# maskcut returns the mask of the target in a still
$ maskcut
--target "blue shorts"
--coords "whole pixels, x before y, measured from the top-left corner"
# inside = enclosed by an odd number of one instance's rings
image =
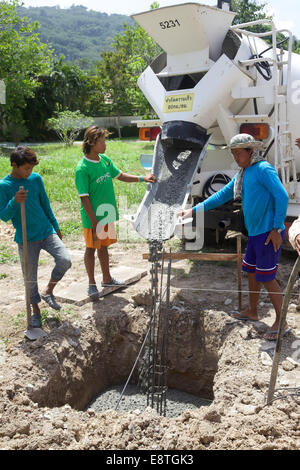
[[[242,270],[246,272],[256,274],[256,280],[259,282],[270,282],[276,277],[281,251],[281,246],[276,253],[271,240],[268,245],[264,244],[270,232],[267,232],[256,236],[249,236],[245,256],[242,265]],[[281,233],[282,240],[284,240],[284,230]]]

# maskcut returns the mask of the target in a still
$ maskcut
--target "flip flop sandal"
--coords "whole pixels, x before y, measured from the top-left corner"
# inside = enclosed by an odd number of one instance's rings
[[[88,295],[91,299],[98,300],[100,295],[96,285],[94,284],[92,284],[88,286]]]
[[[113,277],[109,283],[103,283],[103,282],[101,283],[102,287],[108,287],[119,286],[123,286],[127,285],[122,281],[119,281],[114,278]]]
[[[278,330],[267,330],[265,334],[263,336],[264,339],[268,341],[277,341]],[[288,334],[291,330],[291,328],[286,328],[284,332],[283,337],[287,336]],[[266,338],[266,335],[271,335],[276,337],[273,338]]]
[[[229,313],[229,316],[234,319],[241,321],[255,321],[250,319],[250,318],[238,311],[233,311]],[[239,315],[240,316],[235,316],[235,315]]]
[[[36,313],[31,316],[31,324],[32,328],[41,328],[42,326],[41,315]]]
[[[61,306],[58,304],[57,303],[53,295],[41,295],[41,297],[49,306],[55,310],[61,310]]]

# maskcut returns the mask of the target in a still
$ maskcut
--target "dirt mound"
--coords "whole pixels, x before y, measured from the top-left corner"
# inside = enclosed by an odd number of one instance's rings
[[[1,223],[0,224],[0,238],[1,242],[12,242],[14,238],[15,231],[13,227],[6,224],[5,225]]]

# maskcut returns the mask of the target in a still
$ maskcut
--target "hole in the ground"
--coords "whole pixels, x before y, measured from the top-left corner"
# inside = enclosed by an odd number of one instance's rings
[[[78,410],[84,410],[99,397],[99,402],[94,406],[98,412],[114,408],[138,354],[146,332],[148,319],[147,312],[136,309],[129,313],[122,311],[109,315],[98,314],[79,328],[66,323],[56,330],[51,343],[47,340],[39,360],[43,370],[48,371],[48,378],[31,392],[31,398],[41,406],[58,407],[67,404]],[[194,305],[189,305],[185,302],[184,306],[171,311],[169,327],[167,416],[174,416],[185,410],[209,404],[213,401],[213,383],[218,364],[218,354],[221,344],[221,336],[217,330],[217,322],[212,323],[208,313],[202,311]],[[135,371],[118,410],[121,412],[138,409],[143,410],[147,405],[146,395],[137,402],[139,393],[135,385],[138,381],[138,370]],[[101,402],[106,405],[102,407]]]

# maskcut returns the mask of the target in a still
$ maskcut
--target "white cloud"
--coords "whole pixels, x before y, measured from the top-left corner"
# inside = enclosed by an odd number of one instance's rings
[[[299,29],[298,22],[296,26],[296,23],[291,18],[295,17],[289,9],[287,13],[284,13],[284,11],[268,7],[265,9],[267,13],[268,14],[273,16],[273,19],[277,29],[286,29],[292,32],[294,36],[295,35],[298,36],[299,34]]]
[[[289,21],[279,20],[275,19],[275,24],[278,29],[285,29],[290,30],[293,34],[293,32],[295,29],[295,23],[293,21]]]

